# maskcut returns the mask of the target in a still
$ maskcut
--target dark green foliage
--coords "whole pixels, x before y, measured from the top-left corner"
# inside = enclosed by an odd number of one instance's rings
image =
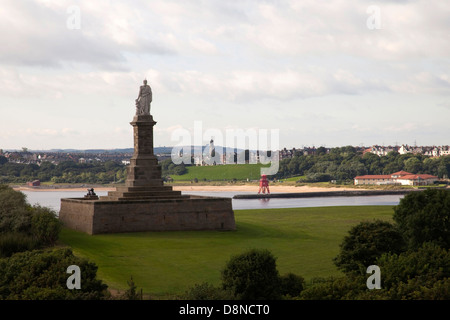
[[[362,276],[348,275],[344,277],[334,277],[314,279],[314,283],[304,289],[301,293],[299,298],[303,300],[340,300],[357,299],[357,296],[368,291],[366,284],[366,279]],[[370,299],[370,297],[366,297],[366,299]]]
[[[33,164],[16,163],[8,162],[0,165],[0,183],[24,183],[33,180],[38,179],[42,182],[65,183],[103,183],[120,182],[124,180],[126,175],[126,167],[121,163],[113,161],[85,163],[77,163],[73,161],[63,161],[57,165],[44,161],[40,166]]]
[[[416,251],[411,250],[400,254],[383,254],[376,262],[381,271],[381,289],[369,290],[366,286],[366,281],[369,275],[347,274],[345,277],[322,279],[307,287],[300,295],[300,299],[312,299],[317,300],[324,299],[341,300],[339,299],[366,300],[372,299],[383,300],[450,300],[450,254],[447,250],[431,243],[426,243]]]
[[[182,175],[188,172],[184,163],[182,163],[178,165],[174,164],[171,159],[167,159],[162,161],[161,160],[160,166],[161,164],[162,173],[162,177],[166,177],[170,175]]]
[[[332,180],[333,178],[330,174],[322,173],[310,173],[306,175],[305,178],[299,179],[298,183],[299,182],[327,182]]]
[[[140,292],[137,291],[137,287],[131,275],[130,278],[130,279],[127,283],[129,287],[120,297],[120,299],[127,300],[143,300],[142,291]]]
[[[233,256],[227,263],[222,273],[222,285],[224,290],[231,290],[237,299],[248,300],[259,300],[263,299],[267,300],[280,298],[280,279],[278,271],[276,267],[276,260],[269,250],[263,249],[251,249],[241,254]]]
[[[387,292],[388,299],[426,299],[430,298],[437,299],[450,299],[450,254],[448,250],[433,243],[425,243],[416,250],[412,250],[399,254],[387,254],[382,256],[377,262],[382,271],[382,285]]]
[[[427,299],[450,299],[450,255],[449,251],[450,239],[450,190],[432,189],[419,192],[407,194],[394,209],[394,217],[395,224],[380,221],[370,222],[363,222],[352,228],[341,244],[341,252],[334,260],[337,266],[346,273],[345,277],[325,279],[306,288],[300,295],[300,299],[387,299],[391,300],[404,299],[412,300]],[[381,273],[381,289],[367,290],[365,283],[369,275],[365,273],[366,268],[373,264],[379,266]]]
[[[42,246],[51,246],[55,244],[58,238],[61,227],[60,222],[53,210],[39,206],[31,206],[26,202],[26,197],[22,192],[16,191],[9,187],[0,184],[0,256],[6,257],[11,255],[16,252],[35,249]]]
[[[399,253],[405,250],[405,244],[401,235],[393,224],[386,221],[377,220],[372,222],[362,222],[350,229],[349,235],[345,237],[343,241],[340,245],[340,253],[334,260],[337,267],[345,272],[357,272],[361,274],[365,274],[367,267],[371,265],[375,264],[376,259],[384,253]]]
[[[405,154],[401,155],[397,152],[391,152],[387,155],[381,157],[371,153],[367,153],[357,152],[354,147],[349,146],[343,147],[331,148],[328,154],[323,148],[319,151],[320,147],[314,155],[305,155],[298,153],[292,158],[283,159],[279,164],[279,169],[276,178],[285,178],[293,176],[305,176],[303,182],[314,182],[336,180],[353,180],[354,176],[369,174],[390,174],[398,171],[403,170],[413,173],[425,173],[435,175],[441,178],[446,177],[450,171],[450,156],[442,156],[438,158],[431,158],[427,156],[419,154]]]
[[[54,245],[58,239],[59,233],[61,229],[61,224],[54,211],[48,208],[39,206],[34,206],[32,211],[31,226],[31,232],[33,236],[41,245],[45,245],[50,246]]]
[[[298,297],[304,288],[304,284],[305,282],[304,278],[298,275],[291,273],[286,274],[280,277],[280,293],[285,296],[294,297]]]
[[[218,287],[216,287],[211,284],[205,282],[201,284],[197,284],[190,288],[186,291],[182,298],[186,300],[231,300],[234,298],[231,292]]]
[[[424,242],[434,242],[443,247],[449,249],[450,247],[450,190],[436,189],[431,189],[420,192],[411,193],[407,195],[401,200],[399,205],[395,207],[393,217],[405,239],[406,239],[410,248],[413,249],[420,247]]]
[[[336,180],[351,181],[356,175],[371,174],[389,174],[402,170],[414,173],[425,173],[435,175],[441,178],[448,177],[450,170],[450,156],[442,156],[436,159],[419,154],[405,154],[401,155],[397,152],[391,152],[385,156],[379,156],[369,153],[357,152],[353,146],[330,148],[329,154],[324,147],[317,148],[315,155],[303,155],[298,151],[293,158],[283,159],[279,164],[279,169],[274,178],[284,178],[294,176],[304,176],[311,182]],[[44,161],[39,165],[8,162],[0,157],[0,183],[24,183],[31,180],[38,179],[43,182],[50,181],[54,183],[100,183],[123,182],[126,176],[126,167],[121,163],[113,161],[86,163],[77,163],[73,161],[64,161],[57,165]],[[185,164],[175,165],[170,158],[160,162],[163,178],[173,174],[181,175],[187,172]]]
[[[29,206],[23,193],[15,191],[9,187],[0,184],[0,300],[7,299],[21,300],[80,299],[101,299],[107,297],[106,285],[96,279],[97,266],[84,259],[76,258],[70,249],[44,250],[34,250],[42,247],[56,245],[61,227],[60,222],[53,210],[39,206]],[[78,265],[81,270],[81,289],[68,290],[66,283],[69,276],[66,272],[70,265]]]
[[[0,185],[0,257],[8,257],[15,253],[34,249],[38,247],[38,245],[31,233],[32,206],[31,208],[26,200],[26,196],[22,193],[14,190],[6,185]]]
[[[8,257],[17,252],[21,252],[34,249],[38,247],[36,242],[33,237],[24,233],[12,232],[7,233],[0,233],[0,258]]]
[[[30,207],[26,200],[26,196],[21,192],[16,191],[9,187],[4,185],[0,185],[0,233],[11,232],[24,232],[28,231],[31,225],[31,214]]]
[[[83,259],[74,256],[70,249],[57,249],[55,250],[36,250],[17,253],[8,258],[0,259],[0,299],[30,300],[47,299],[101,299],[106,297],[106,292],[107,286],[96,278],[97,266]],[[70,274],[66,273],[67,269],[70,265],[76,265],[80,267],[81,273],[81,289],[68,290],[66,282]]]

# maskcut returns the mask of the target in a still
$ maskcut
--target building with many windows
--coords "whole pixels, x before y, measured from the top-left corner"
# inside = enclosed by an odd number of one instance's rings
[[[425,174],[414,174],[404,171],[400,171],[387,175],[368,175],[358,176],[354,178],[354,185],[385,185],[389,184],[394,185],[414,185],[412,186],[421,185],[428,185],[432,184],[436,181],[438,181],[438,177],[433,175]]]

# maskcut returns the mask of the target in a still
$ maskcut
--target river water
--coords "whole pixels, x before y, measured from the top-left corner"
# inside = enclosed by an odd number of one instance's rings
[[[322,197],[302,198],[283,198],[261,199],[232,199],[232,205],[234,210],[249,209],[279,208],[308,207],[337,206],[385,205],[390,205],[394,206],[399,204],[400,199],[405,195],[383,195],[379,196]],[[81,198],[87,193],[83,191],[22,191],[27,197],[28,202],[33,205],[37,204],[43,206],[51,208],[57,212],[60,210],[60,198]],[[182,194],[224,197],[231,198],[237,194],[248,194],[248,192],[198,192],[182,192]],[[96,191],[97,196],[106,196],[108,192]]]

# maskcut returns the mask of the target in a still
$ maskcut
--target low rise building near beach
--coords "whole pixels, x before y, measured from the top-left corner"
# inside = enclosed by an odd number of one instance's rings
[[[357,185],[411,185],[415,186],[420,185],[428,185],[432,184],[436,181],[438,181],[438,177],[433,175],[425,174],[414,174],[404,171],[400,171],[387,175],[368,175],[358,176],[354,178],[354,184]]]

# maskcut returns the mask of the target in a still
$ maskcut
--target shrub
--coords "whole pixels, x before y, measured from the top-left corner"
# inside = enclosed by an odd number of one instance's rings
[[[332,277],[315,279],[315,283],[313,285],[309,286],[302,291],[300,295],[300,299],[305,300],[335,300],[354,299],[362,292],[368,290],[366,286],[366,280],[362,276],[348,275],[343,277]]]
[[[26,196],[22,192],[16,191],[9,187],[4,185],[0,185],[0,233],[15,232],[25,232],[29,231],[31,223],[31,213],[29,209],[29,206],[26,200]]]
[[[233,295],[230,291],[224,290],[218,287],[216,287],[211,284],[205,282],[201,284],[197,284],[187,290],[182,297],[183,299],[190,300],[233,300]]]
[[[130,278],[130,279],[127,283],[129,287],[120,297],[120,299],[127,300],[143,300],[142,289],[140,293],[137,292],[137,287],[131,275]]]
[[[412,192],[408,194],[401,200],[399,205],[394,208],[394,214],[393,218],[399,227],[399,229],[403,236],[408,242],[409,248],[414,249],[419,248],[424,242],[434,242],[440,246],[445,248],[450,249],[450,190],[438,189],[430,189],[420,192]]]
[[[35,241],[31,236],[24,233],[19,233],[15,232],[15,233],[9,232],[11,233],[6,233],[0,234],[0,258],[9,257],[15,253],[34,249],[37,247]]]
[[[61,223],[57,217],[55,212],[51,209],[39,206],[33,206],[33,214],[31,220],[31,232],[33,236],[40,244],[45,245],[54,245],[58,239],[61,228]]]
[[[416,250],[411,250],[398,254],[386,254],[376,261],[382,271],[382,286],[388,290],[390,299],[424,299],[431,296],[437,299],[450,299],[450,254],[448,250],[440,247],[434,243],[424,243],[421,247]]]
[[[0,299],[28,300],[45,299],[101,299],[107,296],[107,286],[100,280],[96,279],[97,266],[85,259],[75,257],[70,249],[56,249],[54,250],[36,250],[17,253],[8,258],[0,259]],[[66,271],[69,265],[76,265],[80,267],[81,273],[81,289],[68,290],[66,283],[69,275]]]
[[[281,285],[280,293],[283,295],[291,297],[298,297],[304,288],[304,282],[305,282],[304,278],[298,275],[291,273],[286,274],[280,277]]]
[[[333,178],[330,174],[322,173],[309,173],[304,177],[297,181],[300,182],[308,182],[312,183],[317,182],[327,182],[333,179]]]
[[[372,222],[366,221],[358,224],[350,229],[349,235],[345,237],[343,241],[340,245],[340,252],[338,256],[333,259],[336,266],[344,272],[358,272],[364,275],[368,266],[375,264],[376,259],[386,252],[399,253],[405,250],[405,244],[401,235],[394,225],[386,221],[377,220]]]
[[[258,300],[263,299],[267,300],[280,298],[280,279],[278,271],[276,267],[276,260],[269,250],[263,249],[251,249],[241,254],[233,256],[227,263],[222,272],[222,285],[224,290],[230,290],[237,299],[248,300]]]

